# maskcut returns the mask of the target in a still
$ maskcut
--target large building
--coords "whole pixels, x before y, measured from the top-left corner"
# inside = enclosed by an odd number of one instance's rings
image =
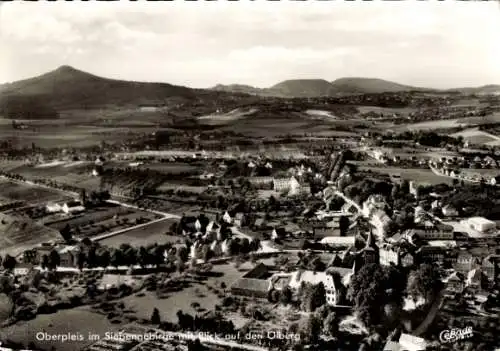
[[[468,219],[463,221],[462,220],[462,224],[472,229],[481,233],[487,233],[492,232],[496,230],[496,223],[485,218],[481,217],[472,217]]]

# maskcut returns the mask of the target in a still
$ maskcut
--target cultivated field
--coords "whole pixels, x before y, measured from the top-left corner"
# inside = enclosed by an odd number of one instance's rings
[[[11,254],[21,251],[25,248],[50,240],[52,240],[59,237],[59,233],[52,229],[38,224],[26,217],[13,216],[0,213],[0,254],[7,252]]]
[[[171,174],[190,173],[196,173],[200,171],[202,165],[198,164],[193,164],[178,162],[171,162],[169,163],[144,163],[137,167],[140,169],[149,170],[153,170],[167,173]]]
[[[101,244],[113,247],[118,247],[122,244],[126,243],[136,247],[141,246],[145,246],[156,243],[160,244],[177,242],[182,239],[181,237],[166,235],[171,225],[175,220],[168,219],[163,221],[154,223],[141,228],[131,230],[121,234],[100,241]]]
[[[64,201],[72,198],[60,192],[53,190],[23,183],[12,182],[4,178],[0,178],[0,196],[6,199],[18,201],[24,201],[28,203],[33,204],[55,201]]]
[[[158,218],[158,216],[145,211],[136,210],[131,208],[116,206],[111,207],[102,207],[88,210],[81,215],[65,220],[58,221],[48,225],[50,228],[59,231],[67,225],[69,225],[72,229],[77,231],[76,235],[79,237],[91,237],[96,235],[123,229],[133,226],[140,217],[144,221],[150,221]]]
[[[442,184],[440,183],[452,184],[452,179],[448,177],[444,177],[436,175],[429,169],[406,169],[394,167],[359,167],[360,170],[365,171],[371,170],[373,172],[382,174],[395,175],[400,175],[401,179],[405,179],[409,181],[414,181],[418,183],[431,184]]]
[[[468,129],[457,133],[451,134],[452,137],[458,137],[460,136],[471,144],[478,145],[488,145],[492,146],[496,145],[500,145],[500,137],[477,129],[476,127],[472,129]]]
[[[500,123],[500,113],[496,113],[483,117],[467,117],[454,119],[438,120],[427,121],[418,123],[408,124],[393,127],[393,131],[401,132],[409,130],[409,131],[430,130],[443,129],[462,128],[466,128],[473,127],[479,125],[494,123]]]

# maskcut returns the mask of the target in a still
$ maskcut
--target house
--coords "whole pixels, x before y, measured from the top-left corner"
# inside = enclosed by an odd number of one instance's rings
[[[221,249],[223,256],[229,256],[231,253],[231,239],[225,239],[221,244]]]
[[[95,166],[103,166],[105,160],[104,159],[102,156],[100,156],[96,158],[95,162]]]
[[[410,334],[402,333],[399,340],[399,343],[402,348],[400,349],[401,351],[405,350],[410,351],[422,351],[427,349],[428,344],[426,340],[424,339]]]
[[[420,225],[413,229],[411,231],[417,235],[417,237],[423,240],[454,240],[454,230],[453,226],[448,225],[441,223],[435,224],[429,221],[425,221],[422,226]]]
[[[231,286],[231,294],[241,296],[246,296],[256,298],[267,299],[269,292],[272,287],[271,281],[272,280],[268,279],[269,274],[269,270],[266,265],[260,263],[252,269],[246,273]]]
[[[488,255],[487,257],[483,259],[482,264],[481,266],[484,273],[488,279],[492,281],[496,281],[498,278],[499,273],[500,275],[500,255]]]
[[[247,225],[247,217],[245,213],[244,213],[241,212],[236,214],[234,220],[234,224],[239,227],[242,227]]]
[[[260,189],[269,189],[273,188],[273,186],[274,178],[269,176],[262,176],[260,177],[249,177],[248,180],[251,185],[255,188]]]
[[[78,264],[77,260],[77,256],[81,249],[77,246],[65,246],[59,249],[58,248],[58,252],[60,257],[60,266],[63,267],[74,267]]]
[[[292,193],[292,195],[294,195],[298,194],[301,190],[301,185],[293,175],[292,177],[288,178],[274,178],[273,183],[273,190],[277,192],[283,192]]]
[[[62,211],[67,214],[72,214],[81,212],[85,211],[85,208],[81,202],[82,201],[74,200],[72,201],[66,202],[62,207]]]
[[[381,238],[385,237],[390,225],[392,221],[391,219],[384,211],[380,210],[377,210],[371,215],[370,219],[370,223],[375,227],[375,232],[378,237]]]
[[[482,287],[483,278],[483,274],[480,268],[475,268],[468,273],[466,283],[467,288],[475,291],[479,291]]]
[[[393,265],[405,267],[410,267],[414,265],[415,260],[412,254],[407,250],[401,247],[389,245],[384,245],[379,250],[379,256],[380,264],[388,266],[389,265]]]
[[[481,217],[472,217],[462,222],[465,225],[471,228],[472,229],[482,233],[492,232],[492,231],[496,230],[496,223],[485,218]]]
[[[293,272],[290,277],[289,286],[293,293],[297,293],[303,283],[314,285],[321,283],[324,285],[326,292],[326,303],[333,306],[338,305],[342,297],[341,290],[346,289],[342,281],[344,277],[349,276],[352,272],[352,270],[347,268],[335,268],[336,273],[337,272],[340,279],[336,280],[332,274],[324,272],[316,272],[307,270],[305,271],[301,270]]]
[[[314,226],[313,227],[313,235],[314,239],[321,239],[327,237],[337,237],[341,236],[341,233],[340,228],[334,228],[328,227],[325,225],[316,225]]]
[[[446,205],[441,209],[443,216],[448,217],[455,217],[459,215],[458,211],[456,208],[449,204]]]
[[[348,236],[344,237],[338,236],[334,236],[332,237],[324,237],[320,242],[321,244],[335,246],[347,246],[354,245],[355,243],[355,237],[353,236]]]
[[[478,263],[478,262],[477,258],[468,251],[464,250],[461,250],[458,254],[456,260],[456,261],[453,266],[455,270],[464,274],[466,274],[474,268]]]
[[[206,227],[205,230],[207,237],[211,237],[213,236],[217,237],[217,236],[220,232],[221,228],[218,224],[213,221],[210,221]]]
[[[63,210],[62,206],[56,203],[48,203],[46,206],[46,211],[49,213],[57,213],[62,211]]]
[[[441,263],[445,262],[444,261],[446,251],[441,247],[432,246],[428,245],[424,245],[426,246],[421,246],[416,252],[416,256],[417,256],[420,262]]]
[[[265,279],[240,278],[231,286],[230,290],[233,295],[241,296],[245,296],[254,298],[267,299],[269,292],[271,289],[271,284],[269,280]]]
[[[216,240],[215,240],[211,243],[210,247],[210,251],[211,250],[214,256],[215,257],[219,257],[223,254],[220,242]]]
[[[266,222],[265,218],[257,218],[254,223],[252,227],[254,227],[251,229],[258,230],[262,230],[267,228]]]
[[[274,227],[271,233],[271,238],[272,240],[276,240],[283,239],[285,236],[286,238],[287,233],[284,227]]]
[[[229,224],[233,223],[232,222],[232,218],[230,214],[226,211],[223,216],[222,218],[224,222],[225,222]]]
[[[454,272],[444,280],[444,282],[446,286],[447,291],[451,292],[452,293],[462,293],[465,287],[465,285],[464,278],[462,274],[458,272]]]

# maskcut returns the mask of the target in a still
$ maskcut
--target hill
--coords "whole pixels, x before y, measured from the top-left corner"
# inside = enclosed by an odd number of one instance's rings
[[[347,77],[335,80],[330,84],[335,88],[333,89],[343,94],[351,93],[355,94],[359,93],[364,94],[369,94],[391,92],[418,91],[430,91],[430,89],[419,88],[401,84],[394,82],[381,79],[373,78]]]
[[[348,77],[344,78],[340,78],[332,82],[322,79],[301,79],[287,80],[279,83],[269,88],[260,89],[244,85],[232,84],[234,85],[219,85],[213,88],[215,90],[236,93],[243,93],[264,96],[275,96],[289,98],[301,98],[327,96],[334,96],[352,94],[371,94],[391,92],[392,93],[396,92],[419,91],[433,91],[430,89],[420,88],[401,84],[381,79],[373,78],[367,78]]]
[[[168,98],[177,97],[192,99],[197,96],[197,91],[189,88],[163,83],[150,83],[126,81],[104,78],[67,66],[62,66],[55,70],[33,78],[2,85],[0,89],[0,106],[5,114],[9,115],[9,110],[14,106],[17,112],[20,105],[31,105],[35,99],[37,105],[43,102],[47,109],[53,108],[57,110],[77,108],[90,108],[114,105],[119,106],[133,104],[156,104],[165,103]]]
[[[306,97],[329,96],[333,95],[335,92],[332,84],[327,81],[323,79],[296,79],[294,80],[287,80],[279,83],[269,88],[269,91],[275,95],[279,96],[292,97]]]
[[[461,88],[453,89],[448,90],[448,91],[453,92],[458,92],[466,94],[500,94],[500,85],[490,84],[491,85],[486,85],[478,87]]]
[[[263,93],[263,89],[258,88],[247,85],[239,84],[235,84],[225,85],[219,84],[214,87],[210,90],[225,92],[234,93],[238,93],[254,95],[258,95]]]

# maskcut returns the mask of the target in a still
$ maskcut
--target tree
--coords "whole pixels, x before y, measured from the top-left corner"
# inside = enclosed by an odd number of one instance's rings
[[[15,258],[7,254],[4,258],[2,264],[5,270],[14,270],[14,269],[17,264],[17,262]]]
[[[337,318],[337,316],[335,312],[330,312],[327,317],[323,321],[323,333],[328,336],[333,337],[334,337],[338,334],[339,328],[339,322]]]
[[[54,249],[50,251],[48,259],[48,266],[49,270],[54,270],[60,265],[60,261],[61,261],[59,253],[58,254],[57,250]]]
[[[301,336],[302,343],[306,345],[309,344],[315,344],[319,339],[319,335],[321,328],[321,321],[312,313],[302,327],[300,332]]]
[[[404,289],[404,278],[396,267],[383,267],[377,264],[366,264],[352,277],[348,292],[348,298],[354,302],[354,309],[359,319],[369,328],[381,323],[384,316],[384,307],[389,303],[394,303],[397,308],[401,307],[402,303],[402,296]]]
[[[71,232],[71,228],[70,228],[69,224],[67,224],[60,230],[60,234],[66,242],[71,242],[72,238]]]
[[[161,319],[159,311],[157,308],[154,308],[154,309],[151,316],[151,323],[157,325],[159,325],[161,323]]]
[[[119,249],[114,249],[110,255],[110,263],[112,266],[117,267],[123,264],[124,260],[122,251]]]
[[[434,265],[428,264],[422,264],[418,269],[411,272],[408,278],[407,286],[406,288],[407,292],[412,298],[416,299],[420,297],[424,299],[425,301],[429,301],[439,290],[441,286],[440,274]]]
[[[292,299],[292,293],[291,289],[287,286],[283,288],[280,295],[280,301],[281,303],[286,305],[290,303]]]
[[[79,251],[77,254],[76,258],[76,262],[79,269],[82,270],[86,261],[87,258],[84,252],[83,251]]]
[[[45,254],[42,256],[41,265],[42,269],[48,269],[49,267],[49,256]]]

